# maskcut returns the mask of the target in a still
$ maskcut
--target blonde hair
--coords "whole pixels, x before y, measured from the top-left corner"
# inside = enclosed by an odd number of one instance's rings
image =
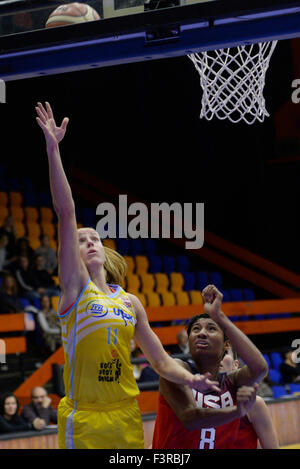
[[[108,284],[117,284],[124,288],[125,282],[127,271],[127,264],[123,256],[122,256],[114,250],[108,247],[104,246],[105,255],[106,259],[104,264],[104,268],[106,273],[106,280]]]

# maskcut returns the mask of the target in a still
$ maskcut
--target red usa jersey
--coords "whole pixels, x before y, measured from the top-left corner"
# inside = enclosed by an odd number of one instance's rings
[[[240,425],[236,441],[235,440],[234,448],[239,449],[257,449],[258,443],[258,438],[253,426],[246,414],[244,417],[240,419]]]
[[[208,428],[202,428],[198,430],[187,430],[175,414],[164,397],[160,395],[159,399],[157,416],[155,424],[152,447],[154,449],[232,449],[236,440],[240,424],[240,419],[237,419],[227,424],[221,426]],[[213,392],[210,394],[204,394],[197,391],[193,390],[197,406],[203,408],[220,408],[231,407],[236,404],[236,388],[225,374],[220,382],[220,392]]]

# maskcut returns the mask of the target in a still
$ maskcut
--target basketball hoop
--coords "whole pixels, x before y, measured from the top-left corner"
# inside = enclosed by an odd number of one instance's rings
[[[231,122],[236,123],[243,120],[248,124],[252,124],[257,120],[263,123],[265,116],[269,116],[266,108],[263,94],[266,73],[269,66],[270,59],[278,41],[268,42],[238,46],[234,48],[227,48],[216,50],[190,54],[188,56],[193,62],[200,76],[200,83],[203,91],[202,102],[202,107],[200,117],[210,120],[215,116],[222,120],[228,118]]]

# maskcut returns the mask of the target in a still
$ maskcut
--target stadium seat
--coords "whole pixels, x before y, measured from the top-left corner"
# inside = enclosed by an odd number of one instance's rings
[[[176,270],[181,273],[188,272],[190,268],[190,263],[188,257],[184,255],[178,255],[176,258]]]
[[[234,288],[229,290],[229,294],[231,299],[231,301],[238,302],[240,302],[244,300],[242,290],[237,288]]]
[[[145,293],[145,296],[147,301],[147,305],[150,307],[154,307],[161,306],[161,301],[160,296],[158,293],[152,292],[148,292],[150,293]]]
[[[39,238],[37,237],[32,237],[32,236],[28,238],[29,244],[31,248],[35,251],[37,249],[41,246],[41,242]]]
[[[0,191],[0,206],[7,206],[8,204],[8,197],[7,192],[3,191]]]
[[[33,206],[25,206],[24,209],[25,214],[26,222],[37,222],[39,218],[39,212],[37,208]]]
[[[45,207],[43,206],[41,207],[40,208],[40,221],[43,222],[48,223],[52,223],[54,218],[54,214],[53,210],[49,207]]]
[[[225,302],[229,302],[231,301],[230,296],[228,290],[224,290],[222,289],[220,290],[223,295],[223,300],[221,301]]]
[[[190,303],[194,305],[201,305],[203,304],[203,300],[201,292],[197,290],[191,290],[193,291],[189,291],[190,299],[191,299]]]
[[[59,296],[52,296],[51,299],[51,304],[53,309],[57,312],[58,308],[59,300]]]
[[[243,288],[243,292],[244,300],[249,301],[255,301],[255,294],[253,290],[249,288],[245,288],[244,290]]]
[[[282,378],[281,374],[278,370],[274,369],[270,368],[272,369],[269,369],[269,377],[272,382],[278,384],[282,384]]]
[[[50,238],[49,243],[52,248],[56,251],[57,251],[58,245],[57,247],[57,242],[54,238]]]
[[[174,293],[176,301],[176,304],[180,306],[185,306],[190,304],[190,299],[188,293],[185,291],[179,291]]]
[[[130,240],[131,248],[131,254],[132,256],[136,256],[143,255],[144,250],[143,248],[143,244],[141,240],[142,239],[132,239]]]
[[[209,275],[209,279],[210,283],[214,285],[219,289],[221,289],[223,285],[223,280],[221,274],[218,272],[210,272]]]
[[[149,262],[149,273],[151,273],[155,274],[161,272],[162,272],[162,261],[160,257],[161,256],[148,256]]]
[[[124,256],[128,256],[131,255],[131,251],[130,247],[129,240],[125,238],[120,238],[122,239],[117,239],[117,250],[120,254]]]
[[[23,198],[21,192],[15,191],[10,191],[9,194],[9,202],[11,206],[22,206],[23,202]]]
[[[163,272],[167,273],[165,274],[170,274],[170,273],[175,271],[176,266],[175,259],[173,256],[169,256],[165,255],[163,257],[162,255],[163,267]]]
[[[40,237],[41,233],[41,228],[39,224],[35,222],[26,222],[26,224],[28,236],[29,237],[37,238]]]
[[[268,365],[269,369],[272,368],[272,365],[268,354],[263,354],[263,356],[266,361]]]
[[[140,273],[141,285],[141,289],[142,293],[149,293],[154,292],[156,282],[155,279],[154,274],[146,273],[142,273],[141,275]]]
[[[172,292],[166,291],[162,293],[161,292],[162,304],[164,306],[174,306],[176,303],[175,295]]]
[[[156,254],[156,244],[154,240],[152,239],[144,239],[144,252],[147,256],[148,257]]]
[[[149,268],[149,261],[147,257],[146,256],[138,255],[135,257],[136,273],[139,275],[145,273],[147,273]]]
[[[157,273],[155,274],[154,274],[156,282],[156,284],[155,291],[160,294],[166,291],[168,291],[169,283],[169,279],[166,273]]]
[[[127,289],[129,293],[135,294],[140,291],[140,288],[141,284],[139,276],[135,274],[129,273],[127,275]]]
[[[275,385],[272,387],[273,393],[274,398],[279,398],[287,395],[287,392],[285,386],[279,385]]]
[[[7,217],[8,217],[9,213],[8,208],[5,206],[0,206],[0,220],[1,226]]]
[[[105,247],[107,247],[111,249],[116,250],[116,243],[114,239],[111,239],[107,238],[102,240],[102,245]]]
[[[201,291],[208,285],[209,285],[209,278],[207,272],[197,272],[196,275],[196,288]]]
[[[290,392],[291,394],[298,393],[300,393],[300,383],[291,383],[289,384]]]
[[[23,222],[25,217],[25,213],[23,208],[20,206],[11,206],[10,211],[10,212],[13,217],[15,222]]]
[[[18,238],[27,236],[26,235],[26,228],[24,224],[25,223],[20,222],[16,222],[15,225],[16,237]]]
[[[135,294],[141,302],[144,308],[146,308],[147,304],[146,296],[142,293],[140,292],[136,292]]]
[[[135,262],[133,257],[131,256],[126,256],[125,254],[124,258],[126,262],[128,270],[127,269],[127,273],[134,273],[135,269]]]
[[[49,222],[41,222],[40,227],[42,236],[46,235],[50,237],[48,238],[55,238],[56,234],[56,230],[54,224]]]
[[[278,370],[279,372],[280,368],[280,364],[284,361],[283,360],[281,353],[277,352],[272,352],[270,355],[271,361],[274,369]]]
[[[178,272],[173,272],[169,274],[170,282],[170,291],[176,293],[174,292],[179,292],[183,290],[184,282],[184,278],[182,274]]]
[[[194,274],[191,272],[183,272],[184,284],[183,289],[186,291],[191,291],[195,289],[196,280]]]

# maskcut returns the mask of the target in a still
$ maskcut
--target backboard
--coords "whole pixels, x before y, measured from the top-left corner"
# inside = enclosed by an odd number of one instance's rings
[[[48,17],[55,8],[71,1],[39,0],[6,0],[0,3],[0,78],[7,81],[115,65],[153,59],[166,58],[187,55],[195,52],[277,39],[287,39],[300,36],[300,1],[276,0],[110,0],[93,0],[86,2],[99,13],[101,20],[92,22],[45,29],[45,24]]]

